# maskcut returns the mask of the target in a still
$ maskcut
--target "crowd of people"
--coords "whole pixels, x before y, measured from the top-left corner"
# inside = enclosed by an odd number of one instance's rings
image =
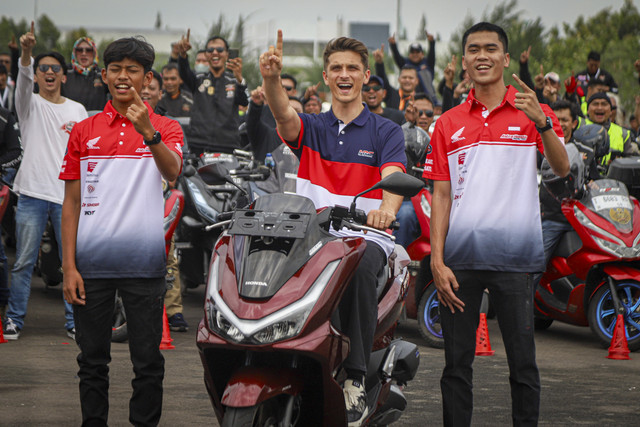
[[[108,290],[126,288],[129,318],[132,359],[141,381],[133,390],[131,422],[157,424],[161,399],[162,357],[157,351],[161,330],[161,302],[165,302],[172,330],[188,331],[181,309],[179,273],[174,256],[168,276],[164,256],[159,254],[158,220],[140,201],[160,208],[161,198],[135,200],[135,194],[160,194],[160,177],[171,184],[179,174],[183,149],[196,156],[206,152],[232,153],[235,148],[249,148],[259,160],[272,156],[280,166],[264,190],[296,192],[309,196],[318,207],[340,203],[389,174],[424,167],[424,179],[433,183],[432,252],[431,265],[440,300],[447,362],[441,382],[446,425],[469,425],[472,405],[470,368],[472,364],[480,299],[487,287],[496,301],[511,370],[514,424],[535,425],[540,392],[531,325],[532,273],[544,270],[549,250],[539,230],[554,226],[554,209],[540,209],[535,174],[543,153],[554,172],[561,177],[569,173],[564,145],[581,126],[600,125],[608,132],[611,153],[638,154],[640,96],[636,97],[635,111],[627,118],[620,110],[616,79],[602,67],[600,52],[589,52],[584,70],[563,79],[555,72],[529,73],[530,48],[518,55],[520,71],[514,78],[520,89],[505,85],[503,73],[510,61],[507,34],[499,27],[483,22],[469,29],[462,40],[462,71],[453,55],[439,82],[435,81],[436,40],[427,32],[428,47],[412,42],[405,57],[400,53],[394,35],[387,40],[398,72],[398,88],[392,86],[385,68],[385,46],[370,51],[358,40],[342,37],[332,40],[325,49],[323,79],[330,97],[319,91],[319,83],[299,91],[297,77],[283,72],[282,38],[258,59],[263,83],[251,89],[243,76],[243,60],[222,36],[211,37],[190,64],[192,49],[189,31],[172,45],[170,61],[154,71],[154,48],[139,38],[121,39],[109,45],[101,61],[96,44],[89,36],[76,40],[69,63],[57,51],[31,57],[36,41],[34,28],[9,44],[10,52],[0,54],[0,164],[6,176],[17,169],[13,189],[19,195],[16,213],[16,260],[10,271],[0,240],[0,306],[7,306],[3,316],[4,338],[18,340],[24,327],[32,274],[46,223],[51,220],[63,259],[66,333],[78,342],[83,420],[105,419],[108,408],[101,391],[108,387],[104,360],[108,358]],[[363,385],[375,324],[375,312],[361,307],[375,307],[375,273],[381,269],[394,247],[370,233],[366,253],[339,308],[351,345],[344,391],[350,426],[367,419]],[[421,233],[411,202],[385,192],[380,198],[361,199],[370,225],[383,231],[397,218],[403,226],[395,232],[398,243],[406,247]],[[127,213],[113,214],[117,206],[111,188],[135,188]],[[507,124],[536,143],[507,146],[498,143]],[[526,201],[496,216],[494,207],[515,195]],[[405,155],[405,140],[422,141],[421,159]],[[145,248],[135,257],[123,259],[123,244]],[[166,117],[190,117],[184,130]],[[125,220],[126,227],[115,227],[106,214]],[[522,182],[505,183],[504,176],[522,176]],[[375,75],[369,68],[369,54],[373,58]],[[508,238],[516,229],[520,239]],[[313,167],[328,164],[326,172]],[[167,280],[173,284],[165,296]]]

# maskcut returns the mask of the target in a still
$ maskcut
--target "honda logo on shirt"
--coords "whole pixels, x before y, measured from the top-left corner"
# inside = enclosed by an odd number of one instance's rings
[[[86,143],[87,147],[87,149],[91,150],[92,149],[100,149],[100,147],[96,145],[100,139],[101,138],[99,135],[98,137],[91,139]]]

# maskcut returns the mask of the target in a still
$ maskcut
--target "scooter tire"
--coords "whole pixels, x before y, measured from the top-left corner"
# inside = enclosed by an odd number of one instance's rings
[[[608,348],[611,344],[617,318],[617,314],[608,284],[605,282],[596,292],[589,304],[588,309],[588,318],[590,327],[592,331],[597,337],[604,348]],[[623,319],[624,317],[627,342],[628,347],[630,351],[635,351],[640,350],[640,312],[638,308],[640,305],[640,283],[633,281],[621,281],[615,283],[620,301],[624,308]]]
[[[553,319],[535,317],[534,320],[534,326],[535,330],[545,330],[549,328],[553,322]]]
[[[127,326],[126,315],[121,297],[118,295],[116,295],[114,306],[113,324],[112,329],[112,333],[111,342],[125,342],[128,338],[128,333]]]
[[[242,427],[265,426],[275,426],[279,425],[279,411],[277,406],[270,400],[250,407],[227,407],[220,427]]]
[[[124,342],[128,340],[128,334],[127,325],[128,324],[124,323],[117,327],[112,327],[112,334],[111,341],[114,342]]]
[[[444,348],[444,340],[440,321],[439,302],[435,285],[432,281],[422,295],[418,306],[417,317],[420,333],[430,347],[437,348]]]

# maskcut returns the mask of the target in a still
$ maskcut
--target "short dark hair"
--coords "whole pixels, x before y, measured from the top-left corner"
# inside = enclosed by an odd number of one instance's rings
[[[553,111],[568,109],[570,110],[572,121],[574,121],[578,119],[578,115],[577,106],[573,103],[569,102],[565,100],[558,100],[550,106]]]
[[[229,48],[229,45],[225,38],[221,37],[223,36],[216,35],[211,37],[207,40],[207,41],[205,45],[206,46],[211,42],[217,40],[222,40],[225,46],[225,48],[228,52]]]
[[[155,79],[159,82],[159,86],[161,90],[163,85],[163,80],[162,75],[155,70],[153,69],[149,70],[152,72],[153,78],[154,79]]]
[[[0,74],[8,74],[8,71],[5,65],[1,64],[0,65]]]
[[[469,35],[478,32],[493,32],[498,34],[498,38],[503,45],[504,52],[507,53],[508,51],[508,37],[504,29],[497,25],[487,22],[480,22],[475,24],[471,27],[465,31],[462,41],[462,51],[464,55],[467,40]]]
[[[288,79],[292,81],[294,86],[294,89],[297,88],[297,82],[296,78],[289,74],[283,73],[285,74],[281,74],[281,80],[284,79]]]
[[[359,54],[365,71],[369,69],[368,48],[360,41],[352,38],[344,37],[331,39],[326,46],[323,53],[324,66],[325,70],[329,62],[330,55],[337,52],[352,51]]]
[[[400,69],[400,73],[404,70],[412,70],[416,72],[416,77],[418,74],[418,70],[413,66],[408,64],[404,64]]]
[[[153,46],[146,41],[143,36],[134,36],[136,37],[121,38],[109,44],[103,54],[103,61],[106,69],[113,62],[117,62],[127,58],[137,62],[143,66],[145,73],[151,71],[155,58],[155,52]]]
[[[179,71],[179,69],[177,63],[173,62],[170,62],[168,63],[162,67],[161,71],[162,71],[163,74],[166,71],[174,70]]]
[[[432,105],[436,105],[435,104],[431,98],[427,93],[422,92],[418,92],[414,94],[414,101],[415,101],[423,99],[429,101]]]
[[[598,86],[599,85],[608,87],[608,85],[603,81],[595,78],[592,78],[588,81],[587,86],[588,87]]]
[[[592,51],[589,52],[587,59],[588,60],[600,61],[600,53],[592,50]]]
[[[64,57],[60,53],[53,51],[44,53],[37,55],[34,59],[34,63],[33,67],[35,73],[38,67],[41,60],[46,57],[51,57],[58,61],[62,69],[64,75],[68,74],[67,73],[67,68],[66,63]]]

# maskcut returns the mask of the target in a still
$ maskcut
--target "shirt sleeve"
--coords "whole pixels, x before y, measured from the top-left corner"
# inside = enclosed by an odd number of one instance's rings
[[[380,171],[389,166],[398,166],[406,173],[406,160],[404,134],[401,127],[395,123],[389,122],[389,129],[385,137],[381,139],[382,145],[380,167]]]
[[[82,135],[80,130],[81,126],[73,126],[67,145],[67,150],[64,156],[59,177],[60,180],[68,181],[80,179],[80,148],[82,140]]]
[[[29,66],[24,67],[20,61],[19,65],[19,69],[14,98],[14,105],[20,122],[28,119],[30,110],[30,105],[33,94],[34,77],[33,65],[34,61],[31,57],[31,62]]]
[[[172,119],[164,118],[163,122],[163,127],[160,132],[162,137],[162,142],[172,151],[176,152],[182,160],[183,155],[182,151],[182,147],[184,143],[184,137],[183,133],[182,128],[178,122]]]
[[[423,177],[427,179],[442,181],[450,181],[450,174],[448,162],[448,158],[446,148],[446,143],[447,139],[445,134],[443,121],[441,116],[441,119],[437,121],[429,144],[427,147],[427,152]]]
[[[554,131],[561,141],[565,142],[564,139],[564,134],[557,118],[557,117],[553,111],[548,105],[544,104],[540,104],[542,108],[544,114],[552,119],[553,127]],[[544,148],[541,135],[536,131],[536,140],[539,151],[544,155]]]

